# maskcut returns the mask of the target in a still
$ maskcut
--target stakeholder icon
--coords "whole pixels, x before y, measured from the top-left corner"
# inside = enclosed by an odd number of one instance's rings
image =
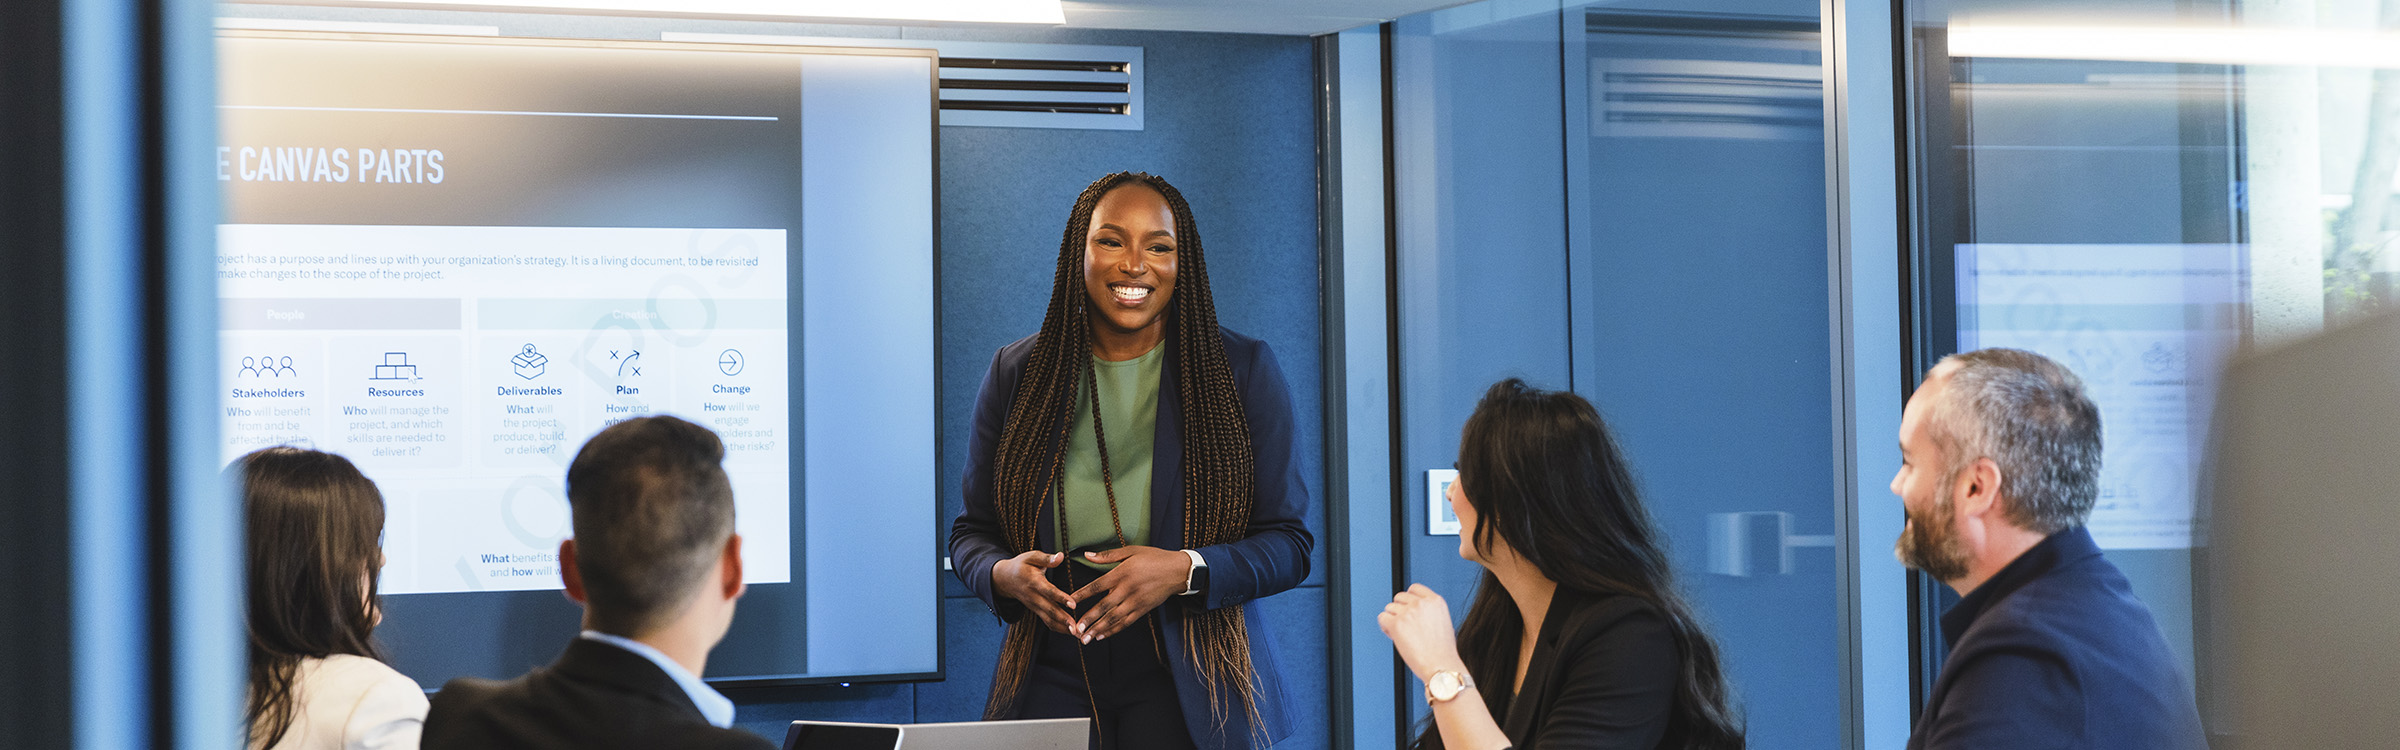
[[[266,356],[244,356],[241,361],[241,367],[237,372],[237,377],[262,377],[269,378],[296,377],[297,373],[292,356],[277,357],[272,355]]]

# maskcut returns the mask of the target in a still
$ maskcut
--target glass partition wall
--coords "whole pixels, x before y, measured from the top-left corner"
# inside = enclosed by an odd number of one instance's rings
[[[2113,0],[2109,2],[1943,0],[1907,3],[1916,313],[1922,365],[1947,352],[1990,346],[2023,347],[2055,357],[2080,373],[2102,410],[2106,444],[2100,501],[2090,523],[2095,535],[2152,610],[2197,684],[2211,732],[2223,735],[2222,700],[2213,690],[2208,616],[2208,527],[2198,485],[2219,367],[2242,346],[2268,346],[2394,307],[2396,176],[2400,168],[2400,3],[2383,0]]]
[[[1818,5],[1794,2],[1529,4],[1486,2],[1405,18],[1390,26],[1400,482],[1430,490],[1455,456],[1457,431],[1483,388],[1507,375],[1583,392],[1605,412],[1638,470],[1651,512],[1670,537],[1679,578],[1721,643],[1757,747],[1843,746],[1839,573],[1829,551],[1840,504],[1838,418],[1827,405],[1829,321],[1824,98]],[[1908,355],[1892,365],[1917,374],[1948,352],[2003,345],[2046,353],[2079,372],[2102,409],[2107,449],[2093,532],[2148,605],[2196,684],[2212,731],[2224,732],[2212,667],[2207,513],[2200,484],[2219,366],[2246,347],[2271,346],[2399,306],[2395,191],[2400,189],[2400,3],[2392,0],[1935,0],[1901,3],[1904,191]],[[1403,574],[1464,603],[1478,578],[1440,529],[1439,506],[1421,495],[1406,502]],[[1956,596],[1919,579],[1912,628],[1920,683],[1942,663],[1934,619]],[[1859,493],[1858,513],[1899,512],[1873,489]]]
[[[1476,4],[1400,19],[1390,29],[1400,466],[1404,495],[1403,574],[1440,591],[1462,618],[1481,570],[1460,558],[1431,493],[1457,456],[1459,430],[1485,388],[1505,376],[1579,392],[1602,410],[1638,475],[1648,510],[1668,538],[1677,580],[1716,640],[1756,748],[1832,748],[1844,745],[1835,526],[1840,497],[1831,377],[1821,46],[1816,2],[1717,2],[1700,3]],[[1400,690],[1411,735],[1426,712],[1413,683]]]

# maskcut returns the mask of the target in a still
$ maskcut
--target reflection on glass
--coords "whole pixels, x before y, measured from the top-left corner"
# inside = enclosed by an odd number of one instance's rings
[[[1910,3],[1917,224],[1930,293],[1956,295],[1934,315],[1955,314],[1955,339],[1933,349],[2020,346],[2057,358],[2084,376],[2103,412],[2107,450],[2093,531],[2154,611],[2188,667],[2195,666],[2192,549],[2207,546],[2206,518],[2194,514],[2196,486],[2219,368],[2238,347],[2280,343],[2400,305],[2392,284],[2400,259],[2392,217],[2400,181],[2400,3],[2377,0],[2325,0],[2313,2],[2136,0],[2083,4],[2010,0]]]

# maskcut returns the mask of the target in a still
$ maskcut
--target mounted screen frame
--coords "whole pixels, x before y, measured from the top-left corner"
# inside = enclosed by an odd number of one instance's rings
[[[896,232],[922,242],[924,252],[895,255],[923,273],[904,282],[920,289],[940,289],[938,58],[933,50],[914,49],[240,30],[218,32],[220,50],[252,40],[404,45],[419,51],[568,50],[609,55],[692,53],[786,63],[797,73],[811,64],[898,57],[923,63],[923,179],[891,174],[892,164],[864,157],[820,156],[810,163],[833,163],[828,169],[801,168],[797,154],[764,154],[765,161],[791,164],[780,226],[787,227],[789,426],[784,442],[789,464],[790,583],[752,585],[724,642],[714,651],[707,680],[727,686],[938,680],[944,676],[939,559],[923,555],[923,534],[939,526],[940,309],[938,293],[907,318],[923,323],[900,353],[916,372],[877,370],[815,352],[811,344],[839,344],[862,300],[889,308],[896,299],[872,296],[894,280],[854,260],[875,253],[809,254],[811,244],[849,247],[868,233],[826,216],[849,215],[884,186],[921,197],[920,226]],[[551,588],[521,591],[388,596],[384,636],[396,666],[431,689],[456,676],[510,677],[546,663],[573,637],[581,610]],[[856,534],[831,535],[833,505],[812,508],[808,496],[847,497],[858,486],[923,483],[896,494],[921,497],[885,508],[843,508],[863,515],[906,516],[907,522],[877,526],[903,543],[881,547],[872,564],[840,545],[861,543]],[[422,223],[434,226],[613,226],[586,220],[601,214],[633,226],[764,226],[760,221],[645,222],[641,185],[633,185],[623,206],[556,209],[582,217],[568,223],[513,216],[493,205],[456,207]],[[868,418],[915,423],[907,439],[910,470],[891,474],[823,470],[827,466],[855,466],[860,453],[874,450],[874,440],[809,438],[837,415],[856,425]],[[890,618],[809,618],[826,601],[856,601],[856,594],[836,594],[830,588],[857,585],[859,566],[880,564],[923,596],[883,597],[920,614]],[[820,668],[819,652],[889,652],[881,640],[896,630],[916,634],[910,669]],[[270,207],[242,190],[257,183],[226,179],[227,224],[341,223]],[[239,55],[224,55],[226,129],[220,147],[238,149],[244,128],[231,124],[234,111],[259,104],[232,93],[244,72]],[[807,138],[843,131],[846,124],[815,107],[784,114],[796,121],[795,144],[810,154]],[[921,395],[881,402],[854,392],[829,393],[828,386],[888,388],[891,380],[921,385]],[[916,94],[886,87],[874,90],[910,100],[901,106],[913,110]],[[717,210],[727,201],[693,201],[695,211]],[[797,670],[786,657],[794,642],[802,644]],[[870,480],[869,476],[918,476],[914,482]],[[459,637],[478,631],[493,633],[484,643]],[[567,436],[569,456],[587,434]],[[809,85],[797,85],[797,101],[812,96]],[[550,487],[563,486],[563,461]],[[619,187],[598,179],[580,186]],[[622,85],[603,94],[625,96]]]

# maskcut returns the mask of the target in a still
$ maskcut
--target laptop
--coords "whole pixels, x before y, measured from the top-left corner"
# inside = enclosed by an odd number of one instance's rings
[[[789,728],[782,750],[1085,750],[1089,745],[1090,719],[1084,718],[908,724],[881,724],[821,721],[793,721]]]

